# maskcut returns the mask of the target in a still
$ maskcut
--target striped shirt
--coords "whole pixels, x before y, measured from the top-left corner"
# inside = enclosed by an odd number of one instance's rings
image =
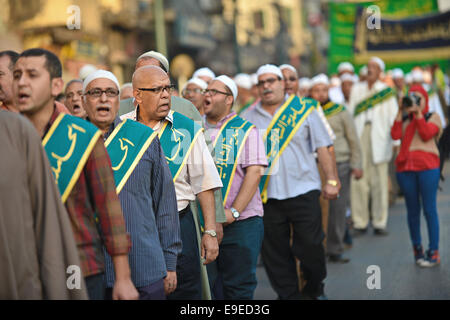
[[[137,288],[147,286],[165,277],[168,271],[176,271],[177,257],[182,247],[176,197],[172,177],[157,136],[142,157],[127,181],[119,196],[123,211],[127,230],[131,238],[132,246],[129,256],[129,261],[132,281]],[[111,288],[114,284],[114,271],[111,258],[105,252],[106,260],[106,287]],[[108,137],[121,120],[117,117],[109,132],[104,138]]]

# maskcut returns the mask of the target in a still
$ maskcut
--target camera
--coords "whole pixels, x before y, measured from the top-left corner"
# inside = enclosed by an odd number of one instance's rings
[[[418,96],[414,94],[411,94],[404,97],[403,96],[402,103],[402,107],[407,108],[412,107],[414,103],[415,104],[419,106],[420,104],[421,97]]]

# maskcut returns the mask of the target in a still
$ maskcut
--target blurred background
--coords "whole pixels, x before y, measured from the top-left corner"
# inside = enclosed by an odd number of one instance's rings
[[[386,61],[387,68],[400,67],[407,73],[416,65],[425,66],[437,63],[446,74],[449,70],[450,52],[450,0],[332,1],[304,0],[87,0],[0,0],[0,50],[12,49],[18,51],[33,47],[41,47],[51,50],[59,56],[63,64],[65,81],[78,77],[79,70],[87,63],[113,71],[122,83],[131,80],[136,58],[146,51],[155,50],[167,55],[171,64],[171,75],[174,79],[187,78],[199,67],[208,66],[218,74],[254,73],[260,64],[269,63],[279,64],[288,63],[297,68],[300,76],[311,76],[320,72],[334,74],[339,63],[345,60],[353,63],[357,72],[374,52]],[[380,28],[377,35],[361,20],[370,5],[378,6],[381,19],[397,23],[391,28]],[[423,30],[408,36],[408,24],[416,26],[416,21],[423,21]]]

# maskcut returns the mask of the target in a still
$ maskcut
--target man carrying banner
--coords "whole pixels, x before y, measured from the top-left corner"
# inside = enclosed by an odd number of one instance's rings
[[[264,233],[263,218],[263,207],[259,190],[259,184],[261,176],[267,164],[264,145],[255,126],[238,116],[235,112],[231,110],[238,93],[237,87],[233,80],[223,75],[212,80],[205,93],[205,124],[212,138],[215,151],[215,159],[217,168],[223,184],[222,192],[227,220],[224,229],[224,237],[219,249],[219,255],[217,261],[218,274],[223,286],[223,298],[229,300],[253,299],[253,295],[257,285],[256,272],[257,259],[261,248]]]
[[[62,90],[63,82],[61,78],[62,68],[59,59],[52,53],[43,49],[28,49],[21,54],[14,68],[13,83],[14,94],[19,111],[31,121],[41,137],[64,204],[69,214],[79,252],[82,272],[86,282],[90,299],[104,299],[104,265],[103,244],[112,257],[116,274],[113,295],[113,299],[137,299],[138,294],[131,280],[128,259],[128,254],[131,244],[127,233],[119,200],[116,193],[110,159],[100,136],[101,132],[93,125],[84,120],[58,111],[55,107],[54,98]],[[118,90],[107,94],[118,94]]]
[[[122,119],[130,119],[138,121],[148,126],[157,132],[172,175],[175,186],[183,247],[177,261],[177,289],[167,298],[172,299],[201,299],[200,258],[197,240],[196,230],[189,202],[198,197],[203,214],[203,220],[202,227],[204,231],[201,240],[201,255],[205,260],[205,265],[215,260],[218,254],[214,198],[214,190],[223,186],[213,160],[206,146],[203,134],[203,129],[192,120],[176,112],[171,111],[170,94],[173,89],[168,76],[161,68],[153,66],[146,66],[137,69],[133,76],[133,88],[134,96],[138,105],[135,110],[123,116]]]
[[[386,227],[388,218],[388,165],[393,153],[393,145],[390,135],[390,129],[398,111],[397,99],[394,91],[378,79],[385,67],[384,63],[378,56],[369,59],[367,81],[356,83],[352,88],[349,105],[349,112],[353,115],[356,128],[362,149],[363,170],[364,174],[362,178],[358,180],[353,178],[351,184],[351,209],[355,235],[360,235],[366,233],[369,222],[370,212],[372,217],[372,223],[375,235],[387,235]]]
[[[323,187],[322,193],[330,200],[338,196],[338,185],[332,158],[327,148],[332,142],[315,109],[314,100],[301,98],[293,95],[286,99],[284,89],[283,76],[279,68],[273,65],[263,65],[258,70],[258,85],[261,101],[254,110],[247,113],[247,120],[256,125],[259,130],[266,130],[264,136],[269,166],[261,180],[260,185],[264,207],[264,237],[262,249],[262,258],[271,283],[280,299],[297,299],[301,298],[318,299],[324,298],[324,288],[323,281],[326,276],[325,254],[323,244],[324,235],[322,227],[319,199],[321,184],[314,153],[317,152],[319,163],[323,168],[327,182]],[[300,295],[298,285],[298,278],[296,270],[295,256],[301,261],[301,267],[307,283]],[[293,243],[291,248],[290,241],[290,222],[293,226]]]
[[[328,257],[331,262],[345,263],[350,260],[342,256],[344,249],[344,238],[346,223],[346,217],[347,205],[350,199],[350,178],[352,174],[357,180],[363,175],[362,170],[361,151],[358,138],[353,120],[353,118],[343,105],[339,105],[329,100],[329,81],[327,75],[321,74],[312,79],[311,97],[320,102],[326,117],[332,128],[336,136],[334,143],[334,147],[338,174],[341,185],[339,198],[330,201],[329,208],[327,235],[327,244],[326,249]]]
[[[177,256],[181,251],[181,240],[175,191],[171,175],[156,133],[147,126],[131,120],[121,121],[117,114],[119,107],[119,97],[106,95],[112,90],[116,91],[120,88],[118,81],[112,73],[104,70],[97,70],[89,75],[84,81],[83,88],[84,95],[83,102],[89,120],[102,130],[107,150],[111,159],[117,191],[122,207],[127,228],[133,245],[129,254],[129,260],[132,280],[140,295],[140,300],[162,300],[176,288],[176,264]],[[115,277],[111,258],[106,252],[106,276],[107,298],[111,296]]]

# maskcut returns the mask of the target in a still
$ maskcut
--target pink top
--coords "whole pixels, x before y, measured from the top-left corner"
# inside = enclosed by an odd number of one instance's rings
[[[230,209],[239,192],[245,176],[245,168],[254,165],[268,166],[264,144],[258,129],[252,128],[245,142],[245,144],[238,159],[238,163],[225,206],[225,209]],[[255,216],[263,216],[263,207],[259,187],[245,209],[240,214],[239,220],[243,220]],[[205,119],[205,128],[208,128],[208,132],[213,142],[215,141],[216,136],[224,122],[237,113],[231,112],[214,127],[207,123],[206,118]]]

